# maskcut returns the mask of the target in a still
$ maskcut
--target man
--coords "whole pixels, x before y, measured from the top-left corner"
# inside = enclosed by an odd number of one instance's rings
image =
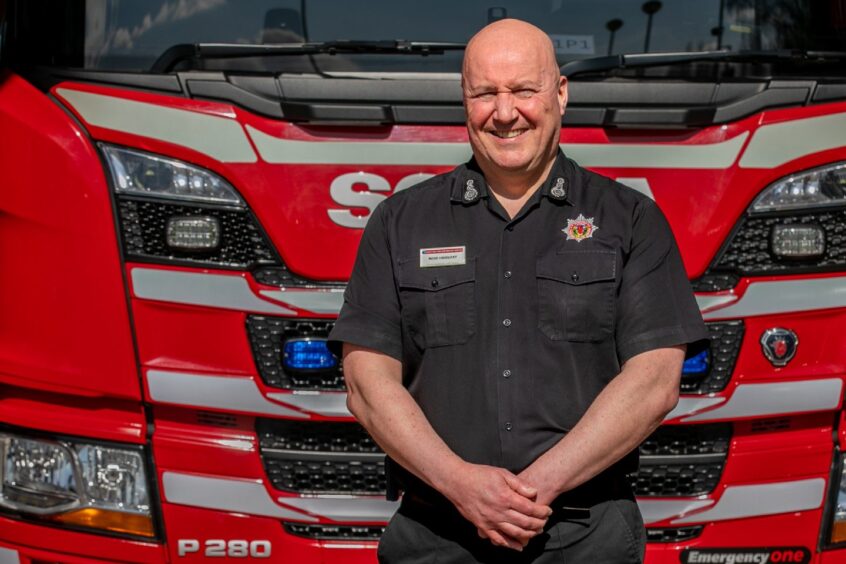
[[[398,482],[406,493],[379,546],[381,562],[641,562],[646,534],[625,475],[637,467],[636,448],[676,404],[685,346],[708,338],[667,223],[652,200],[579,167],[558,151],[560,125],[567,99],[566,79],[560,76],[551,41],[540,29],[519,20],[501,20],[486,27],[468,42],[461,78],[473,161],[385,200],[368,222],[332,341],[342,342],[349,408],[388,455],[391,482]]]

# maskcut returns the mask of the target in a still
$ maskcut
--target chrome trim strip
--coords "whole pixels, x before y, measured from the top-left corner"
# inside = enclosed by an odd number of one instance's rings
[[[789,482],[733,486],[727,487],[715,505],[701,512],[674,520],[672,524],[700,523],[748,517],[769,515],[816,509],[822,505],[825,491],[825,478],[814,478]]]
[[[184,304],[260,313],[287,315],[296,315],[295,311],[261,299],[253,293],[246,279],[241,275],[227,275],[196,272],[177,271],[136,267],[131,270],[132,289],[135,296],[139,298]]]
[[[738,301],[738,296],[732,294],[720,295],[696,294],[695,298],[700,311],[704,312],[704,311]]]
[[[727,401],[725,397],[680,397],[676,406],[671,412],[666,415],[664,421],[668,421],[675,418],[685,416]]]
[[[164,498],[171,503],[204,508],[313,523],[319,521],[313,517],[277,505],[269,495],[261,480],[218,478],[165,471],[162,476]]]
[[[346,405],[347,396],[345,392],[295,392],[293,393],[268,393],[267,397],[278,402],[301,409],[301,410],[325,416],[341,417],[348,416],[352,416]]]
[[[266,297],[300,309],[316,313],[339,313],[344,301],[344,289],[340,288],[324,289],[304,289],[287,288],[279,290],[261,290],[260,294]]]
[[[704,313],[703,318],[707,320],[744,317],[833,308],[846,307],[846,277],[829,277],[813,279],[753,282],[738,301],[725,307]]]
[[[87,123],[95,126],[169,142],[189,148],[222,162],[255,163],[257,158],[240,123],[233,119],[115,97],[69,89],[59,88],[56,92],[77,111]]]
[[[846,145],[846,140],[843,133],[846,129],[846,113],[838,113],[760,126],[754,133],[738,164],[743,168],[773,168],[803,156],[812,154]]]
[[[447,143],[431,142],[375,142],[359,141],[355,142],[301,141],[278,138],[247,125],[246,129],[263,160],[271,163],[282,164],[388,165],[455,166],[465,162],[472,156],[469,144],[462,142]],[[561,149],[582,166],[641,168],[688,168],[723,169],[732,166],[749,134],[745,132],[731,139],[719,143],[694,145],[614,144],[561,143]]]
[[[840,378],[829,378],[829,379],[746,384],[739,385],[725,403],[714,409],[686,417],[682,421],[686,423],[748,417],[782,415],[794,413],[823,411],[837,409],[842,396],[843,382]]]
[[[641,465],[653,466],[660,465],[687,464],[699,464],[720,463],[724,462],[727,457],[727,453],[709,453],[707,454],[677,455],[640,455],[639,460]]]
[[[355,523],[388,521],[399,506],[399,502],[393,502],[380,498],[370,498],[346,496],[334,496],[327,495],[318,497],[279,497],[277,501],[318,516],[340,522]]]
[[[714,499],[674,500],[657,500],[638,498],[637,502],[645,524],[647,525],[663,521],[670,518],[679,516],[714,504]]]
[[[252,377],[232,376],[213,376],[204,374],[148,369],[145,374],[151,399],[156,402],[211,409],[219,409],[257,414],[282,416],[300,419],[309,419],[309,415],[272,402],[263,396]]]
[[[277,460],[338,461],[344,462],[349,461],[370,461],[375,462],[382,461],[385,457],[384,453],[337,452],[327,451],[314,451],[292,450],[266,448],[262,450],[262,454],[270,458]]]

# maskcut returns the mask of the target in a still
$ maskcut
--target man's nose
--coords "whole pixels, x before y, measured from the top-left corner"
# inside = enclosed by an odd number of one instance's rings
[[[516,119],[516,107],[515,107],[513,94],[509,92],[499,92],[496,97],[495,106],[495,113],[494,117],[497,121],[504,122],[510,122]]]

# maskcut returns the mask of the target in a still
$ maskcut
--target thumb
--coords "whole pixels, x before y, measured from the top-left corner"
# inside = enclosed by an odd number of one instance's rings
[[[537,496],[537,489],[524,482],[514,475],[506,472],[504,476],[506,483],[515,491],[521,495],[528,498],[533,499]]]

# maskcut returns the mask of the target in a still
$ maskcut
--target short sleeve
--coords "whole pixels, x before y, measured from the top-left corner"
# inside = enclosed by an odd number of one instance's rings
[[[688,344],[688,357],[701,352],[708,344],[708,330],[702,318],[670,227],[661,211],[652,200],[644,198],[637,205],[634,211],[630,251],[624,261],[618,295],[615,335],[620,366],[633,356],[653,349]]]
[[[344,294],[344,303],[335,325],[329,336],[329,349],[340,357],[342,342],[373,349],[397,359],[402,359],[401,321],[399,301],[395,283],[394,271],[384,218],[385,214],[384,205],[380,205],[374,211],[364,231],[351,277]]]

